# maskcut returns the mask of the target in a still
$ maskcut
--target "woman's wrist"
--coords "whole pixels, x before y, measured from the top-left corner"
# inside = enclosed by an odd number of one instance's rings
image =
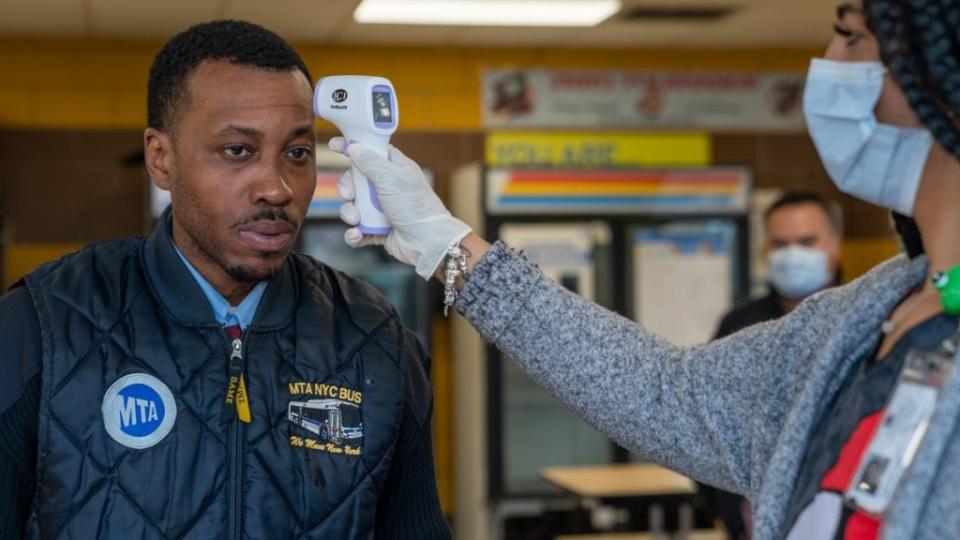
[[[486,254],[491,249],[491,244],[472,232],[462,240],[460,245],[467,255],[466,264],[468,272],[472,273],[475,266]]]
[[[461,251],[466,257],[465,258],[467,273],[472,273],[475,266],[491,248],[490,244],[482,238],[471,232],[459,244]],[[433,274],[442,284],[445,280],[445,264],[440,264]],[[455,285],[457,290],[461,290],[465,283],[462,275],[456,279]]]

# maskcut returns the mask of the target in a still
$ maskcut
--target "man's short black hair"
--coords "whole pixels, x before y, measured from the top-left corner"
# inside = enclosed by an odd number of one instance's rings
[[[832,201],[828,202],[823,198],[815,193],[802,191],[791,191],[782,195],[778,198],[768,207],[764,213],[764,223],[768,222],[771,215],[776,211],[785,207],[806,204],[813,204],[819,206],[825,213],[834,231],[839,234],[842,233],[843,225],[842,210],[839,205]]]
[[[311,85],[313,80],[307,68],[300,57],[287,42],[274,33],[258,25],[244,21],[232,20],[218,20],[195,25],[176,35],[165,44],[155,58],[150,71],[148,83],[148,126],[165,131],[170,129],[176,118],[176,110],[179,103],[187,94],[186,82],[190,74],[205,60],[224,60],[237,65],[254,67],[277,72],[298,70],[304,74]]]

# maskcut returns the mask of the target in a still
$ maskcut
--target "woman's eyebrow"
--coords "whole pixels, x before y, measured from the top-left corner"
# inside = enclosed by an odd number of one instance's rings
[[[853,13],[858,14],[862,14],[863,12],[861,8],[849,2],[845,2],[838,5],[836,11],[836,15],[838,20],[842,21],[847,14]]]

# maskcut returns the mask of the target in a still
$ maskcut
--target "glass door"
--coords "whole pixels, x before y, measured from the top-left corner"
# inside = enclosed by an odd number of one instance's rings
[[[500,407],[491,409],[501,416],[498,433],[491,433],[491,437],[500,436],[500,456],[502,460],[502,488],[504,493],[512,495],[530,495],[556,492],[553,488],[539,477],[539,472],[543,467],[609,463],[614,451],[611,442],[539,386],[512,360],[503,356],[499,362],[499,379]],[[610,251],[611,243],[611,227],[604,222],[569,223],[504,223],[499,230],[499,237],[514,248],[519,249],[549,277],[562,286],[593,301],[608,303],[612,288]]]

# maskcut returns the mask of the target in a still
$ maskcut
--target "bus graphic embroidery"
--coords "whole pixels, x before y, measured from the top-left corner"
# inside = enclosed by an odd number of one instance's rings
[[[363,431],[362,418],[359,406],[349,402],[337,399],[315,399],[306,401],[291,401],[288,406],[288,419],[291,423],[317,435],[320,441],[340,445],[347,441],[351,441],[363,438]]]

